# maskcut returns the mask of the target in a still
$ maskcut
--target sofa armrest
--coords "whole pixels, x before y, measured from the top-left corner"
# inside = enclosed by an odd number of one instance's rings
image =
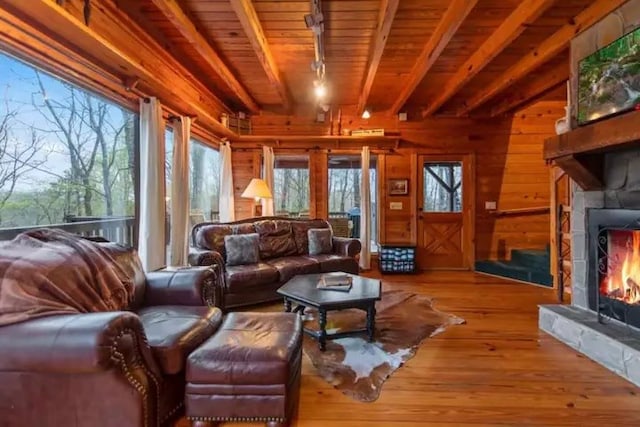
[[[360,253],[361,249],[361,244],[359,240],[353,238],[333,237],[333,252],[340,255],[345,256],[354,257]]]
[[[20,323],[0,327],[0,371],[29,372],[65,374],[85,374],[101,372],[115,369],[132,376],[135,370],[142,371],[145,375],[160,382],[161,375],[147,343],[141,322],[137,315],[129,312],[101,312],[50,316],[38,318]]]
[[[190,267],[174,270],[161,270],[147,273],[147,284],[145,294],[145,306],[172,305],[195,306],[201,306],[203,305],[214,306],[216,284],[217,276],[216,271],[219,267],[215,266]]]
[[[220,253],[216,251],[189,247],[188,261],[189,265],[194,266],[201,266],[220,265],[223,269],[225,264],[224,259]]]

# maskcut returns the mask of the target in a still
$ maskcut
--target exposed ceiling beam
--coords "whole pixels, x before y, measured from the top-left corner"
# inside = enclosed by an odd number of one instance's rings
[[[181,35],[187,40],[213,72],[217,75],[224,81],[225,85],[231,89],[246,108],[253,113],[259,112],[260,108],[244,87],[237,79],[218,54],[205,38],[204,36],[200,34],[194,24],[182,9],[176,0],[151,0],[152,2]]]
[[[280,96],[284,106],[287,111],[291,109],[292,105],[292,99],[287,87],[275,61],[257,14],[250,0],[231,0],[230,3],[240,21],[241,24],[270,82],[276,89]]]
[[[443,88],[433,100],[429,101],[427,106],[423,111],[423,116],[431,115],[450,99],[467,83],[518,37],[527,27],[540,17],[556,0],[524,0],[502,23],[445,84]]]
[[[497,104],[493,106],[490,112],[490,116],[494,117],[511,111],[526,104],[563,84],[565,84],[569,77],[569,64],[567,55],[567,60],[562,62],[545,72],[540,74],[529,81],[522,87],[503,99]]]
[[[405,84],[396,100],[389,111],[391,115],[397,114],[439,57],[460,26],[479,0],[452,0],[433,33],[427,42],[410,73],[405,80]]]
[[[385,47],[399,4],[399,0],[381,0],[380,15],[378,19],[377,30],[374,39],[371,51],[366,74],[359,99],[357,110],[358,116],[362,113],[366,106],[368,99]]]
[[[176,61],[164,52],[161,46],[143,32],[137,24],[110,2],[104,2],[100,8],[93,8],[91,26],[84,25],[83,12],[79,2],[66,2],[64,8],[49,0],[32,0],[28,2],[21,0],[4,0],[1,12],[14,14],[29,21],[52,37],[85,57],[90,58],[94,64],[109,73],[120,76],[123,84],[132,79],[140,79],[136,90],[145,96],[157,96],[170,109],[183,114],[197,116],[198,122],[218,136],[234,137],[235,133],[223,126],[217,119],[217,114],[228,109]]]
[[[628,0],[597,0],[566,24],[536,47],[529,53],[503,73],[495,78],[490,84],[474,95],[457,112],[458,116],[465,115],[482,105],[513,84],[549,60],[568,47],[573,38],[625,3]]]

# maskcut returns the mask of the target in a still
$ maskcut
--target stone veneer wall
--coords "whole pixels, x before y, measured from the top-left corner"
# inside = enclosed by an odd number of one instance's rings
[[[640,387],[640,331],[611,319],[599,324],[595,311],[589,309],[587,285],[587,270],[595,260],[589,260],[587,212],[589,208],[640,209],[640,149],[635,149],[605,155],[604,176],[605,190],[584,192],[574,184],[573,190],[572,213],[572,306],[560,305],[540,305],[539,320],[539,328]]]

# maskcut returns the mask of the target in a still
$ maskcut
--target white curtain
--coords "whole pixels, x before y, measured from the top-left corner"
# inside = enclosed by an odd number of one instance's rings
[[[222,142],[220,146],[220,163],[221,167],[220,172],[219,210],[220,222],[227,222],[234,221],[235,217],[234,192],[232,172],[232,157],[231,147],[229,142]]]
[[[165,223],[166,216],[165,195],[165,158],[164,135],[165,125],[162,115],[162,108],[160,102],[154,97],[140,100],[140,212],[138,249],[140,258],[145,271],[152,271],[164,267],[166,262]]]
[[[187,265],[188,251],[189,219],[190,206],[189,193],[189,165],[191,118],[183,116],[173,121],[173,150],[171,176],[170,225],[170,266],[177,267]]]
[[[362,147],[361,160],[361,173],[360,194],[361,198],[360,227],[360,239],[362,248],[361,250],[359,263],[361,268],[365,270],[370,269],[371,255],[371,207],[370,184],[370,174],[369,170],[370,162],[370,151],[368,146]]]
[[[273,150],[271,147],[263,146],[263,172],[262,176],[272,194],[275,196],[274,187],[274,170],[275,162]],[[269,199],[263,198],[261,202],[262,206],[262,216],[274,216],[274,198]]]

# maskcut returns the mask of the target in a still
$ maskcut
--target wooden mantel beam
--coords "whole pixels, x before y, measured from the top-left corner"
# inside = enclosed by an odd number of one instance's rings
[[[399,0],[381,0],[380,15],[378,21],[377,30],[375,34],[364,82],[360,94],[359,101],[357,107],[357,116],[361,115],[366,106],[369,96],[388,38],[399,4]]]
[[[625,147],[640,141],[640,111],[632,111],[622,115],[597,122],[545,140],[543,154],[545,160],[553,160],[564,156],[608,151]]]
[[[143,96],[157,96],[170,109],[178,113],[197,117],[200,124],[215,135],[233,138],[236,134],[223,126],[217,118],[217,114],[228,110],[206,87],[199,82],[133,21],[112,2],[106,1],[93,8],[90,24],[86,25],[83,18],[83,4],[79,1],[67,1],[62,6],[51,0],[4,0],[0,12],[13,14],[19,19],[27,20],[51,37],[87,58],[91,58],[94,65],[109,73],[120,77],[123,85],[133,79],[139,80],[135,90]]]
[[[479,0],[451,0],[448,7],[433,33],[425,45],[422,51],[410,73],[405,80],[405,84],[389,111],[391,115],[397,114],[434,64],[455,34],[460,26]]]
[[[457,111],[457,116],[463,116],[482,105],[549,60],[568,47],[571,40],[610,13],[626,2],[628,0],[597,0],[580,13],[567,24],[562,27],[507,70],[495,78],[492,82],[469,99],[462,108]]]
[[[554,159],[555,164],[563,170],[584,190],[588,191],[599,190],[603,188],[603,160],[602,156],[594,155],[568,155]]]
[[[250,0],[230,0],[230,4],[238,17],[243,28],[270,82],[276,89],[280,96],[284,106],[287,111],[291,110],[292,104],[292,99],[288,89],[273,56],[256,11]]]
[[[221,78],[227,87],[231,89],[242,103],[250,112],[255,113],[259,112],[260,108],[252,97],[238,80],[220,57],[216,51],[209,43],[198,31],[193,23],[179,5],[176,0],[151,0],[152,2],[181,35],[187,40],[213,72]]]
[[[423,117],[434,113],[451,98],[521,34],[531,24],[541,16],[557,0],[524,0],[502,23],[491,35],[458,70],[445,84],[443,90],[432,100],[427,102],[427,106],[423,111]]]
[[[569,77],[569,58],[567,54],[566,59],[547,71],[538,75],[498,103],[492,106],[490,113],[490,117],[495,117],[509,112],[528,103],[560,85],[565,84]]]

